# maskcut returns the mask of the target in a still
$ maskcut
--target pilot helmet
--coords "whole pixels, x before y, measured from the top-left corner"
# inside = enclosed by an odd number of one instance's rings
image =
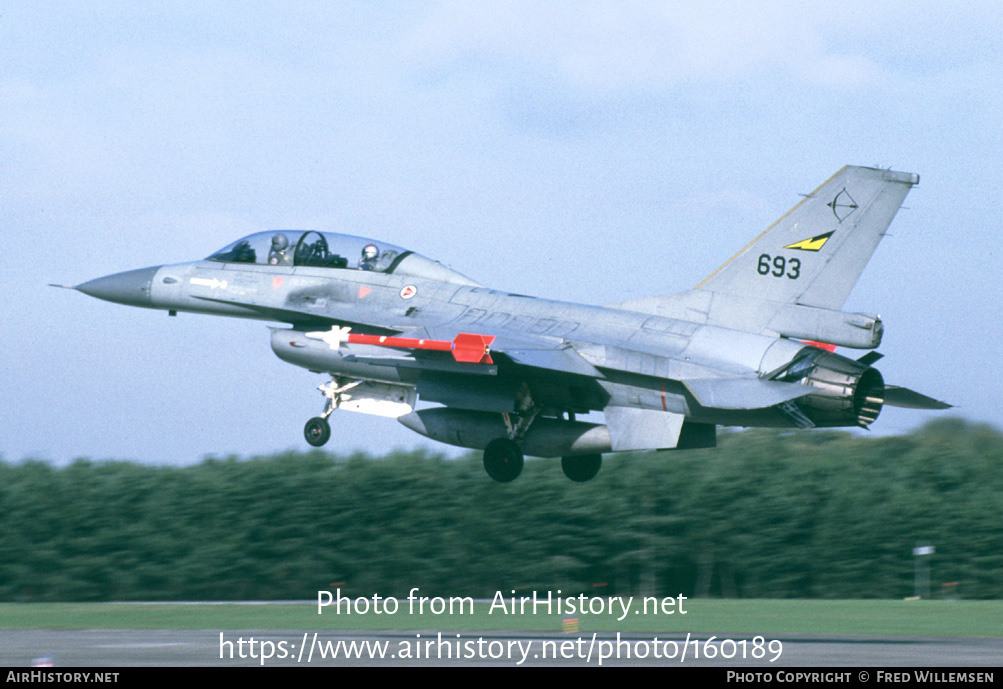
[[[272,251],[280,251],[284,250],[288,247],[289,243],[288,238],[283,234],[277,234],[272,237],[271,243],[272,243]]]
[[[373,244],[367,244],[362,250],[362,256],[363,260],[367,261],[371,261],[376,259],[379,255],[379,251],[377,246]]]

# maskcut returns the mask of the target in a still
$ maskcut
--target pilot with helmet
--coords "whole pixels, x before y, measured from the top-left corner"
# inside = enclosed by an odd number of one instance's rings
[[[292,256],[288,255],[287,251],[289,244],[288,238],[283,234],[277,234],[272,237],[271,246],[268,257],[268,263],[271,265],[292,265]]]
[[[379,250],[377,246],[373,244],[367,244],[362,250],[361,256],[358,267],[361,270],[366,270],[370,271],[377,270],[377,262],[379,258]]]

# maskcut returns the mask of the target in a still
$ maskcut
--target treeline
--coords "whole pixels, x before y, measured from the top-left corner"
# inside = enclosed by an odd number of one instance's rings
[[[725,433],[717,449],[607,457],[597,479],[582,485],[566,480],[556,460],[530,460],[515,483],[499,485],[484,475],[478,452],[456,461],[424,451],[396,452],[384,458],[341,457],[317,451],[242,459],[210,459],[183,469],[80,460],[59,470],[39,461],[0,464],[0,600],[13,601],[303,599],[339,585],[348,595],[405,595],[414,586],[424,595],[492,596],[495,591],[561,590],[565,593],[748,597],[895,598],[914,594],[914,546],[934,545],[930,559],[930,594],[978,598],[1003,598],[1003,436],[991,427],[944,419],[904,436],[865,438],[837,431]]]

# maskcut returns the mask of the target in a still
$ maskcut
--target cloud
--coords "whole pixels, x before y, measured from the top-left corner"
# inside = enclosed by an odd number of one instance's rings
[[[728,81],[775,72],[803,81],[833,86],[853,85],[880,77],[884,68],[860,49],[838,45],[849,36],[872,33],[878,28],[872,12],[852,7],[807,9],[786,3],[676,3],[654,2],[612,3],[598,2],[540,3],[512,0],[507,2],[479,3],[446,2],[439,5],[406,41],[409,53],[425,70],[464,75],[476,70],[483,79],[525,78],[534,74],[569,87],[607,97],[641,91],[664,91],[691,81]]]

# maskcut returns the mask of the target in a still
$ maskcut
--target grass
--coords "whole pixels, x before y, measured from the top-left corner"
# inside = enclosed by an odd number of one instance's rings
[[[702,599],[684,601],[685,614],[642,614],[637,601],[622,621],[619,606],[614,613],[576,615],[580,632],[600,631],[811,636],[815,635],[884,636],[1003,637],[1003,601],[773,600],[728,600]],[[562,631],[565,615],[541,611],[537,614],[505,614],[497,605],[492,612],[490,602],[476,602],[473,613],[409,614],[407,600],[402,599],[396,614],[335,612],[333,605],[318,616],[316,603],[230,603],[208,604],[170,603],[0,603],[0,629],[202,629],[225,630],[311,630]]]

